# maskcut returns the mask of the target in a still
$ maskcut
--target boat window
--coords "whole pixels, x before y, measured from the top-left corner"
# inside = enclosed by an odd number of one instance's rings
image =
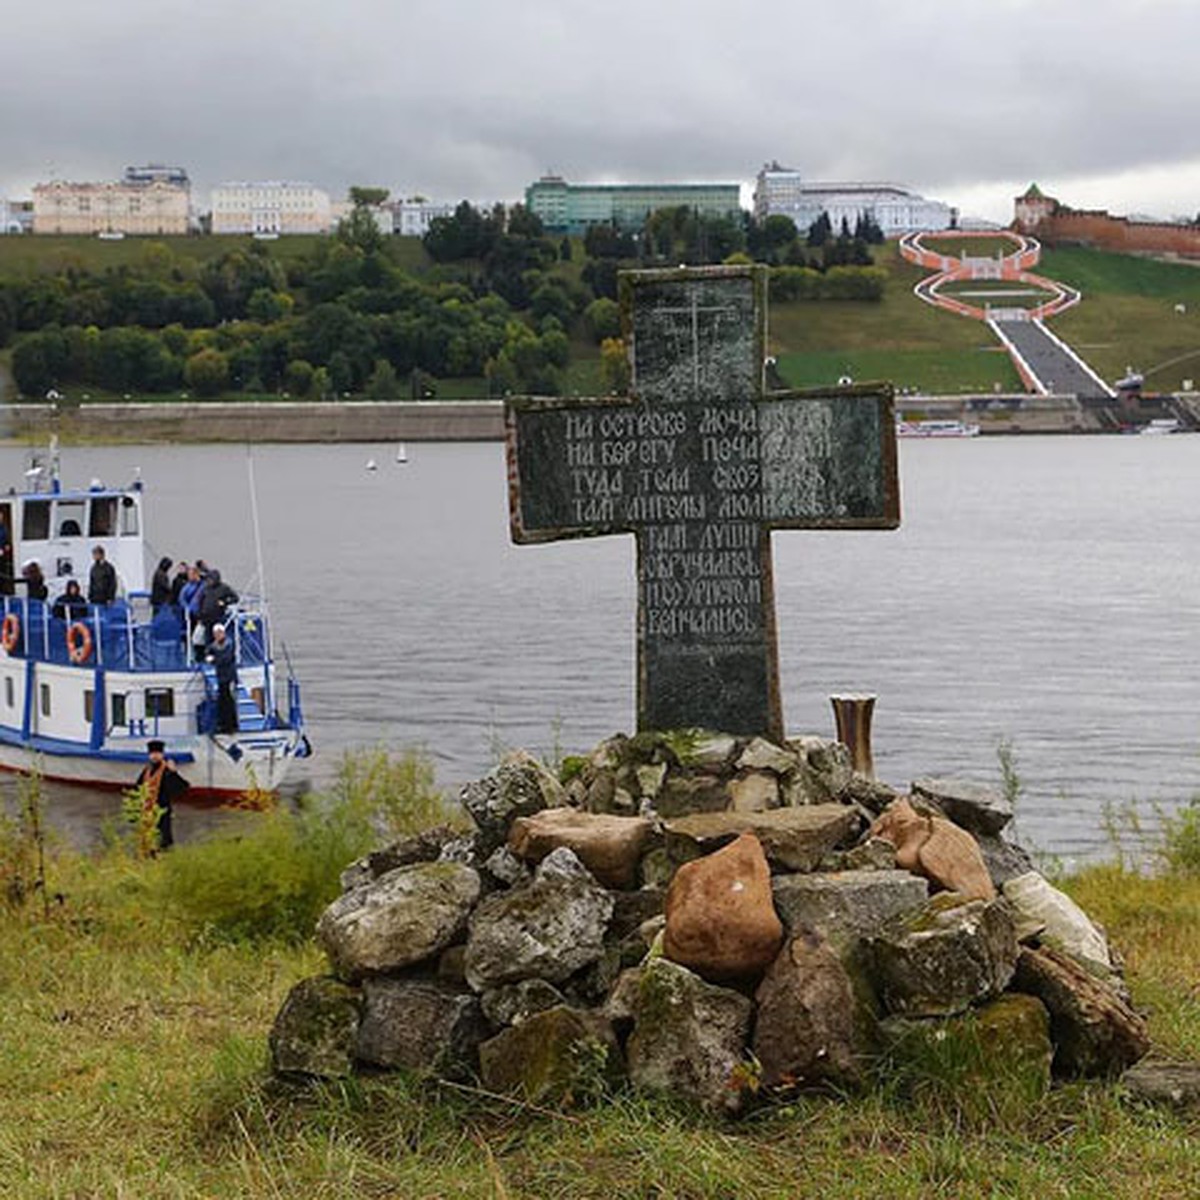
[[[51,692],[50,685],[43,682],[40,686],[40,708],[42,716],[49,717],[51,714]]]
[[[122,536],[136,536],[139,531],[138,507],[135,499],[130,496],[123,496],[121,500],[120,515],[120,532]]]
[[[145,693],[147,718],[160,718],[173,716],[175,712],[174,701],[174,692],[172,688],[148,688]]]
[[[6,706],[10,708],[15,707],[14,688],[13,678],[10,676],[5,676],[5,698]]]
[[[110,537],[116,535],[117,523],[117,497],[93,497],[91,501],[89,524],[89,537]]]
[[[126,707],[126,694],[120,693],[115,693],[111,695],[112,726],[123,726],[127,724]]]
[[[94,720],[95,692],[91,689],[84,690],[84,711],[85,721],[90,724]]]
[[[81,500],[60,500],[57,504],[56,518],[57,528],[57,537],[77,537],[83,535],[83,524],[85,517],[85,502]]]
[[[46,540],[50,535],[50,526],[51,504],[50,500],[27,500],[23,505],[22,539],[26,541]]]

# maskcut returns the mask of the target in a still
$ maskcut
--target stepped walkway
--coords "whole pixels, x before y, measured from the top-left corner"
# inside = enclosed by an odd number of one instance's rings
[[[1080,356],[1047,328],[1043,322],[1081,302],[1080,291],[1033,272],[1040,260],[1041,246],[1035,239],[1010,231],[987,233],[952,231],[938,234],[911,233],[900,240],[899,247],[903,259],[934,272],[914,286],[914,294],[925,303],[968,318],[985,322],[1008,352],[1028,391],[1041,395],[1071,393],[1083,398],[1112,397],[1116,394]],[[998,252],[995,256],[971,255],[965,251],[972,238],[995,242],[999,237],[1013,242],[1011,253]],[[1047,297],[1031,307],[1000,303],[973,304],[974,299],[1014,300],[1032,295]],[[963,253],[955,257],[927,244],[927,239],[963,242]],[[980,281],[980,289],[948,291],[948,286],[969,281]]]

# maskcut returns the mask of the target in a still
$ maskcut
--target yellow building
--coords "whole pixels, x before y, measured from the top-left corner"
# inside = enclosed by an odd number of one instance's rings
[[[186,235],[189,230],[190,191],[187,187],[159,180],[148,182],[103,182],[75,183],[60,181],[38,184],[33,189],[33,233],[38,234],[59,234]]]

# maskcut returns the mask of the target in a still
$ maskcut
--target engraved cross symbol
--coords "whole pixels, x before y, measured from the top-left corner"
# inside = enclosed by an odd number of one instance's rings
[[[806,392],[765,392],[765,270],[755,267],[720,267],[625,273],[621,278],[622,317],[631,365],[632,396],[584,400],[519,398],[505,405],[512,537],[518,544],[632,531],[638,547],[638,729],[706,728],[740,734],[783,736],[769,530],[780,528],[895,528],[900,520],[891,389],[885,385]]]

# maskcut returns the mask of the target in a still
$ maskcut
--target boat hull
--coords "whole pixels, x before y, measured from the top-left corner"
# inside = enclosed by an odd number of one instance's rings
[[[189,799],[223,803],[242,800],[248,795],[275,793],[280,789],[294,760],[307,755],[307,744],[297,731],[285,730],[239,738],[232,736],[197,737],[185,745],[172,740],[166,753],[177,761],[179,773],[190,784]],[[123,790],[132,787],[145,760],[144,743],[92,753],[57,753],[37,746],[11,742],[0,742],[0,770],[22,774],[37,774],[49,781],[106,790]]]

